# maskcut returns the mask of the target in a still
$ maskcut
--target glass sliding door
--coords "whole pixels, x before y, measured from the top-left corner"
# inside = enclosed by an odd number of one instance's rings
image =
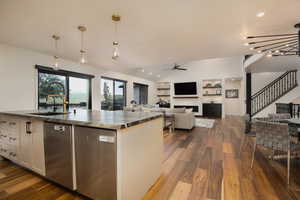
[[[68,109],[92,109],[92,103],[91,95],[92,97],[91,85],[91,81],[94,76],[74,72],[61,70],[55,71],[50,68],[39,66],[35,66],[38,70],[38,109],[45,110],[50,110],[63,111],[63,96],[56,96],[58,95],[64,95],[68,104],[66,105]],[[50,96],[54,94],[55,96]]]
[[[63,98],[59,97],[49,97],[48,99],[48,95],[55,95],[53,94],[61,95],[65,95],[67,94],[66,87],[66,77],[61,75],[50,74],[46,73],[39,73],[39,78],[38,76],[39,81],[38,86],[39,86],[38,91],[38,109],[47,110],[53,110],[54,106],[58,110],[63,110]]]
[[[126,107],[126,82],[124,81],[107,78],[102,78],[101,81],[101,92],[102,96],[101,107],[102,110],[122,110],[125,105]]]
[[[89,80],[87,79],[78,78],[74,77],[70,77],[69,80],[69,108],[72,109],[88,109],[89,107],[89,88],[90,90],[89,84]]]
[[[103,79],[102,77],[101,82],[101,92],[102,96],[101,109],[104,110],[113,110],[113,80],[107,79]]]
[[[123,81],[119,81],[115,80],[114,83],[114,110],[123,110],[124,105],[125,107],[126,102],[125,95],[126,83]]]
[[[141,104],[144,105],[148,104],[148,85],[141,84],[137,83],[134,83],[134,99],[137,104]]]

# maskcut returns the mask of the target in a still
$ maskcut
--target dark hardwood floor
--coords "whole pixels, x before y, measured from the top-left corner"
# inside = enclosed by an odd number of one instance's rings
[[[239,150],[243,127],[242,119],[238,117],[228,117],[225,119],[216,121],[214,128],[210,129],[202,128],[196,128],[191,132],[180,131],[170,134],[166,134],[164,139],[165,149],[163,168],[161,177],[157,182],[144,197],[143,200],[223,200],[293,200],[300,199],[300,160],[292,160],[291,177],[291,185],[287,188],[286,181],[286,160],[274,161],[268,159],[268,151],[260,148],[256,155],[253,169],[250,168],[252,146],[253,142],[249,139],[243,150],[239,157]],[[74,200],[85,199],[58,186],[48,182],[36,175],[7,161],[0,161],[0,199],[41,200]]]

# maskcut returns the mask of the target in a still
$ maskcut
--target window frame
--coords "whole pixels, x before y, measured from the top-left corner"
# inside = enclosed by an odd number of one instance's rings
[[[66,100],[69,101],[70,95],[70,85],[69,78],[71,77],[84,79],[88,80],[89,85],[88,92],[89,90],[88,103],[88,109],[91,110],[92,110],[92,79],[96,77],[92,75],[75,72],[64,70],[55,70],[52,68],[39,65],[34,66],[37,70],[38,79],[37,96],[38,99],[37,106],[39,110],[40,102],[40,98],[39,93],[40,93],[39,89],[40,79],[40,73],[44,73],[48,74],[64,76],[66,79],[66,86],[65,90],[66,94]],[[69,109],[69,105],[67,103],[67,109]]]
[[[110,80],[113,81],[113,105],[115,105],[115,81],[123,82],[125,86],[124,93],[124,107],[128,106],[127,105],[127,82],[128,81],[119,79],[103,76],[101,76],[101,80],[100,81],[102,85],[102,79]],[[102,102],[100,102],[100,107],[102,107]],[[101,85],[100,90],[102,90],[102,86]],[[103,91],[99,91],[101,92],[101,96]],[[114,108],[113,111],[115,110]]]

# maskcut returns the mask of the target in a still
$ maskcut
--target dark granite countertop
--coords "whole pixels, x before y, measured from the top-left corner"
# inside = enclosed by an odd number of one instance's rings
[[[32,118],[41,119],[48,122],[52,122],[69,124],[85,126],[101,128],[110,129],[114,129],[114,130],[128,127],[136,125],[146,121],[161,117],[162,115],[161,113],[151,112],[138,112],[116,111],[103,111],[81,110],[77,110],[75,115],[72,111],[68,114],[57,115],[47,116],[35,115],[34,113],[42,112],[37,110],[25,110],[23,111],[6,111],[0,112],[0,114]]]

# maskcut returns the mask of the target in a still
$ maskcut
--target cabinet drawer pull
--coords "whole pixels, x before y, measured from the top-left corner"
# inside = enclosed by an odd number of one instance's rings
[[[13,126],[17,124],[15,122],[11,122],[10,121],[9,125]]]
[[[27,134],[31,134],[32,133],[31,128],[31,122],[26,122],[26,132]]]

